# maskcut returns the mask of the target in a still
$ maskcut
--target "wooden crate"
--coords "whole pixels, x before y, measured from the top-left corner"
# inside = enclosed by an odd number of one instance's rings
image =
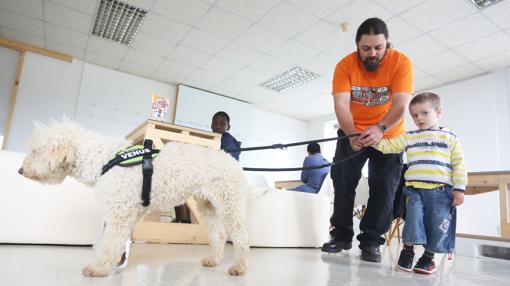
[[[206,228],[196,206],[196,201],[191,197],[186,202],[191,214],[192,224],[161,222],[161,212],[157,211],[150,212],[143,217],[140,222],[135,225],[132,235],[132,241],[138,242],[173,243],[200,244],[208,244],[209,241],[207,237]],[[126,138],[133,140],[133,144],[143,144],[144,139],[151,139],[154,143],[154,147],[158,149],[163,147],[167,142],[172,141],[184,142],[209,147],[215,149],[220,149],[221,141],[221,134],[209,132],[152,120],[147,120],[140,125],[128,134]]]

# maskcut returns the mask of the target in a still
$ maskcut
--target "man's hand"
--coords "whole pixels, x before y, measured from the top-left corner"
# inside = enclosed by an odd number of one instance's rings
[[[453,193],[453,197],[451,205],[454,207],[460,206],[464,201],[464,192],[459,190],[454,190]]]
[[[383,133],[381,129],[378,125],[372,125],[364,130],[358,138],[357,140],[359,145],[363,147],[367,147],[376,145],[383,137]]]
[[[355,151],[360,151],[364,146],[358,142],[360,141],[358,140],[359,136],[355,136],[357,137],[350,137],[349,139],[351,146],[351,148]]]

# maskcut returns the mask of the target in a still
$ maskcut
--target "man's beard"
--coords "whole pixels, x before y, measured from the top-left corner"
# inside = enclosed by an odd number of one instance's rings
[[[362,62],[364,67],[368,72],[372,72],[376,71],[379,67],[382,60],[386,54],[386,51],[381,59],[380,59],[376,57],[368,57],[364,59],[366,60],[361,60],[361,56],[360,59]],[[360,55],[359,51],[358,50],[358,55]]]
[[[379,68],[380,62],[379,58],[375,57],[367,57],[363,62],[363,64],[365,68],[368,72],[373,72],[377,70]]]

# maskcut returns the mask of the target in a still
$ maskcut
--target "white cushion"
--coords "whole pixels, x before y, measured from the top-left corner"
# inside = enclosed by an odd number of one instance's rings
[[[43,185],[25,178],[17,173],[23,161],[24,154],[7,151],[0,151],[0,181],[3,185],[0,189],[0,199],[3,203],[0,209],[0,243],[58,244],[87,245],[94,244],[100,236],[102,229],[102,209],[95,197],[91,188],[87,187],[73,179],[66,179],[61,185]]]
[[[321,195],[277,189],[265,186],[264,185],[265,179],[260,175],[247,172],[248,181],[255,185],[251,188],[250,202],[248,211],[249,227],[249,238],[251,246],[270,247],[320,247],[323,243],[329,239],[330,197],[326,195]]]

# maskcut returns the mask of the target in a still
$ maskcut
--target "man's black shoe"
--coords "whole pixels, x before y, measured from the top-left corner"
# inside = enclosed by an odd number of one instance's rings
[[[333,236],[328,242],[324,243],[321,249],[321,251],[329,253],[337,253],[342,251],[343,250],[348,250],[352,248],[352,243],[351,241],[345,242],[346,241],[341,241],[335,237]]]
[[[372,246],[368,247],[361,249],[361,259],[365,261],[374,262],[380,262],[381,260],[381,256],[379,246]]]

